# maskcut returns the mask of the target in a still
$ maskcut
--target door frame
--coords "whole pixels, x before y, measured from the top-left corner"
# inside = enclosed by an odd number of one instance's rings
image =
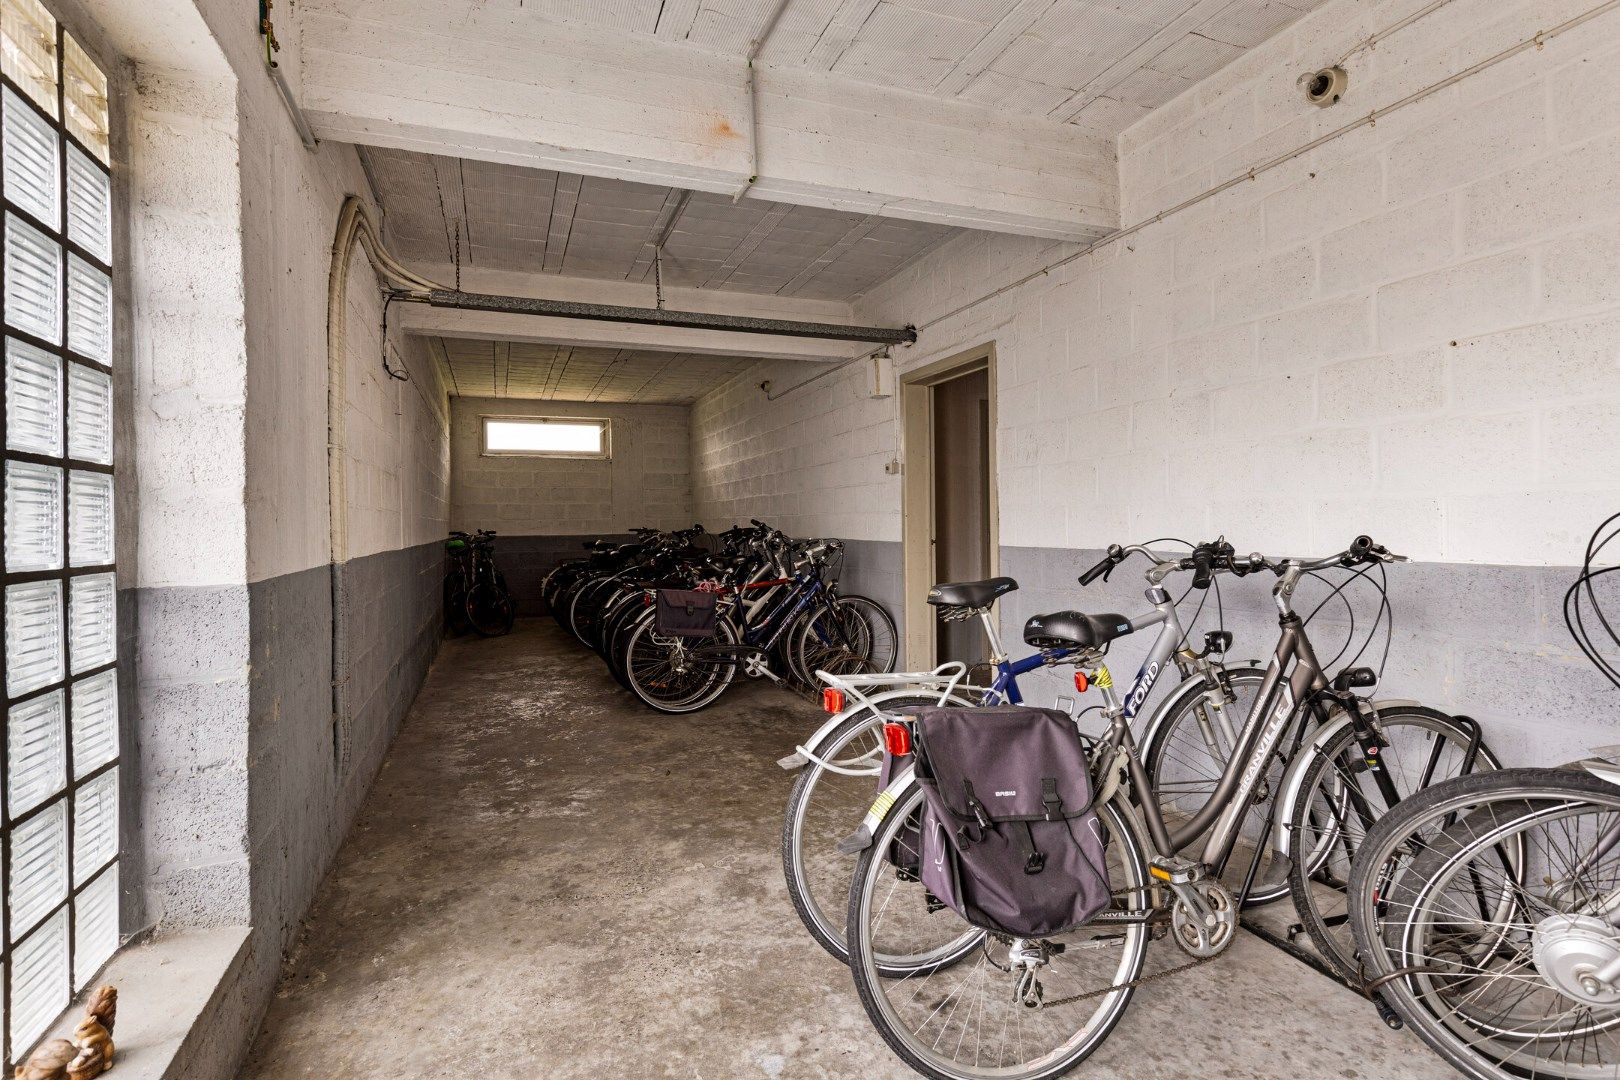
[[[936,616],[926,603],[926,594],[935,582],[935,534],[933,389],[944,382],[982,370],[988,372],[988,500],[990,576],[999,574],[999,494],[998,490],[996,349],[993,340],[908,372],[900,380],[902,476],[902,519],[903,589],[906,667],[913,669],[931,669],[937,662]]]

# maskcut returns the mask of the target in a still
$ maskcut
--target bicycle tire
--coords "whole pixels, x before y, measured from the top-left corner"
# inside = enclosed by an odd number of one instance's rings
[[[824,824],[818,809],[815,823],[808,826],[836,854],[836,843],[862,816],[877,792],[878,765],[873,764],[870,781],[862,785],[855,777],[841,777],[814,760],[799,769],[790,792],[781,830],[782,866],[789,896],[802,923],[815,941],[841,961],[848,961],[848,951],[844,936],[847,919],[849,869],[854,865],[849,857],[826,858],[825,863],[846,868],[844,873],[812,874],[805,850],[807,823],[811,816],[811,801],[831,776],[852,782],[839,786],[852,794],[848,804],[828,813]],[[817,751],[837,764],[850,766],[845,750],[865,729],[874,731],[871,750],[881,750],[881,738],[875,733],[886,716],[911,707],[930,707],[940,703],[940,695],[918,694],[887,699],[851,715],[821,741]],[[824,876],[828,882],[826,890],[815,888]],[[964,707],[968,703],[958,700],[945,703]],[[826,903],[818,901],[816,893],[825,892]]]
[[[1313,759],[1302,775],[1300,793],[1287,826],[1290,838],[1289,887],[1296,911],[1319,956],[1346,980],[1357,981],[1362,977],[1344,898],[1354,851],[1359,850],[1365,834],[1356,835],[1360,816],[1345,812],[1351,801],[1345,790],[1322,792],[1323,783],[1355,784],[1363,797],[1373,793],[1381,805],[1384,796],[1362,780],[1372,776],[1352,727],[1347,724],[1313,752]],[[1440,769],[1460,768],[1470,732],[1447,714],[1427,707],[1398,705],[1377,710],[1375,723],[1383,742],[1378,768],[1404,788],[1411,779],[1431,785],[1454,778],[1455,772],[1439,775]],[[1501,764],[1481,740],[1473,770],[1480,772],[1499,770]],[[1433,769],[1407,769],[1408,751],[1432,754]],[[1415,787],[1402,792],[1402,802],[1423,788]],[[1425,731],[1432,745],[1423,745]],[[1449,755],[1445,742],[1454,744]]]
[[[515,608],[509,595],[491,582],[484,582],[474,585],[467,595],[465,605],[468,621],[475,633],[484,638],[500,636],[510,633],[515,623]]]
[[[1526,859],[1537,847],[1520,831],[1545,822],[1558,822],[1561,836],[1579,836],[1579,822],[1571,829],[1570,818],[1589,807],[1620,821],[1620,788],[1581,769],[1517,769],[1470,775],[1430,787],[1401,802],[1369,831],[1349,879],[1350,919],[1359,952],[1385,1003],[1428,1045],[1458,1071],[1477,1080],[1530,1076],[1569,1079],[1615,1075],[1620,1066],[1620,1014],[1611,1006],[1594,1030],[1608,1037],[1607,1064],[1593,1064],[1596,1048],[1590,1032],[1581,1034],[1580,1052],[1554,1051],[1526,1060],[1524,1054],[1550,1045],[1545,1032],[1528,1039],[1513,1035],[1505,1055],[1487,1054],[1506,1016],[1480,1022],[1491,972],[1482,967],[1468,973],[1469,943],[1458,933],[1447,941],[1447,953],[1432,956],[1419,937],[1425,906],[1444,902],[1446,887],[1479,854],[1488,851],[1486,884],[1502,883],[1515,893],[1513,907],[1533,899],[1538,906],[1531,941],[1548,925],[1541,911],[1560,912],[1552,901],[1562,888],[1535,865],[1509,866],[1509,858]],[[1577,1001],[1551,983],[1537,961],[1512,965],[1514,1004],[1526,1003],[1532,1014],[1551,1015],[1537,1005],[1536,993]],[[1484,931],[1489,951],[1476,954],[1488,961],[1502,960],[1498,948],[1512,939],[1504,931]],[[1454,987],[1468,985],[1467,1000],[1448,1005],[1448,978]],[[1425,851],[1435,850],[1442,865],[1414,870]],[[1480,928],[1503,912],[1500,906],[1474,924]],[[1498,864],[1509,872],[1489,881]],[[1612,861],[1605,872],[1611,881],[1615,873]],[[1455,924],[1453,914],[1437,909]],[[1512,946],[1525,951],[1522,939]]]
[[[920,787],[899,799],[874,832],[873,843],[861,854],[851,886],[848,928],[849,964],[863,1008],[885,1042],[912,1069],[935,1080],[1049,1080],[1073,1069],[1102,1044],[1123,1016],[1136,987],[1128,985],[1140,975],[1146,958],[1149,934],[1145,924],[1091,924],[1065,936],[1094,943],[1120,938],[1120,961],[1110,969],[1084,975],[1087,990],[1100,991],[1094,1011],[1088,1017],[1084,1006],[1028,1010],[1011,995],[1012,983],[990,952],[992,940],[979,931],[980,958],[948,952],[958,939],[948,939],[938,963],[915,962],[907,979],[883,976],[870,922],[922,903],[920,882],[897,908],[891,888],[880,912],[874,913],[877,885],[894,870],[885,854],[923,802]],[[1022,1020],[1055,1017],[1054,1029],[1075,1031],[1054,1049],[1040,1050],[1021,1067],[1000,1064],[979,1068],[942,1060],[933,1047],[951,1044],[950,1026],[968,992],[961,987],[983,974],[985,995],[977,1005],[968,1004],[962,1034],[954,1043],[959,1051],[966,1043],[966,1025],[977,1013],[981,1030],[1018,1022],[1018,1054],[1025,1054]],[[1096,808],[1110,842],[1110,878],[1131,908],[1146,907],[1148,875],[1144,849],[1112,801]],[[885,987],[893,987],[904,997],[910,977],[928,978],[928,991],[917,1011],[925,1013],[919,1031],[926,1030],[943,1011],[940,1035],[931,1039],[903,1028]],[[1109,951],[1103,948],[1067,948],[1043,969],[1048,979],[1072,962],[1078,969],[1085,957]],[[952,933],[952,926],[968,926],[946,908],[925,917],[952,920],[940,925],[940,937]],[[1070,984],[1058,983],[1046,993],[1054,1000],[1069,993]],[[948,969],[956,982],[949,988],[932,981]],[[947,1011],[930,1005],[958,996],[958,1007]],[[975,1056],[982,1054],[982,1038],[973,1043]],[[993,1008],[1006,1020],[986,1019]]]

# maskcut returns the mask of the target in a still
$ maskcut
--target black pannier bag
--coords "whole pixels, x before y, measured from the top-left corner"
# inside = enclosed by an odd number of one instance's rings
[[[1104,830],[1093,809],[1093,793],[1086,755],[1073,719],[1058,710],[1020,706],[915,709],[914,754],[924,797],[921,880],[928,892],[976,927],[1017,937],[1040,937],[1064,932],[1085,924],[1110,904]]]
[[[655,631],[662,636],[709,638],[715,635],[718,618],[716,593],[693,590],[659,589],[656,598]]]

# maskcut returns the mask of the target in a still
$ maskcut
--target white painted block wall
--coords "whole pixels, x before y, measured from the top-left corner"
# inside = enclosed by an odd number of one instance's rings
[[[997,345],[1002,544],[1083,548],[1162,535],[1228,533],[1241,546],[1277,551],[1333,550],[1362,530],[1421,560],[1526,564],[1575,562],[1592,526],[1620,504],[1620,116],[1620,13],[1612,13],[1256,179],[956,316],[945,313],[1077,249],[975,233],[945,246],[857,304],[860,322],[923,324],[920,342],[896,353],[902,372],[990,340]],[[1133,223],[1587,8],[1587,3],[1460,0],[1351,61],[1351,95],[1331,110],[1306,105],[1293,80],[1421,5],[1337,0],[1133,127],[1121,137],[1123,220]],[[898,452],[897,399],[866,399],[866,372],[857,366],[771,404],[756,384],[793,381],[785,365],[761,364],[694,406],[698,511],[711,523],[761,515],[795,531],[899,540],[899,482],[882,468]]]
[[[452,401],[452,527],[468,531],[484,527],[509,536],[598,536],[622,533],[634,527],[673,529],[691,525],[694,519],[691,467],[690,409],[684,405],[653,405],[457,397]],[[612,459],[578,459],[507,455],[485,456],[482,452],[482,418],[486,416],[543,417],[587,417],[610,421]]]

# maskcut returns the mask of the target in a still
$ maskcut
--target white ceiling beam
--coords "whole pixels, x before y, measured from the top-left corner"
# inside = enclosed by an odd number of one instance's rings
[[[870,351],[869,344],[754,334],[461,310],[409,303],[395,305],[401,327],[408,333],[426,336],[634,350],[653,350],[766,359],[838,361]],[[654,285],[645,283],[463,267],[461,285],[468,292],[644,307],[655,306]],[[665,307],[673,310],[846,324],[855,322],[851,304],[709,289],[665,287]],[[455,273],[452,265],[412,265],[411,269],[433,281],[450,281]]]
[[[484,5],[472,9],[430,0],[306,0],[302,15],[303,107],[321,138],[731,194],[751,175],[744,61],[673,43],[542,21],[530,6]],[[886,89],[810,69],[759,66],[759,177],[750,194],[775,201],[1066,240],[1089,240],[1119,227],[1113,145],[1072,125],[1015,116],[985,106]]]

